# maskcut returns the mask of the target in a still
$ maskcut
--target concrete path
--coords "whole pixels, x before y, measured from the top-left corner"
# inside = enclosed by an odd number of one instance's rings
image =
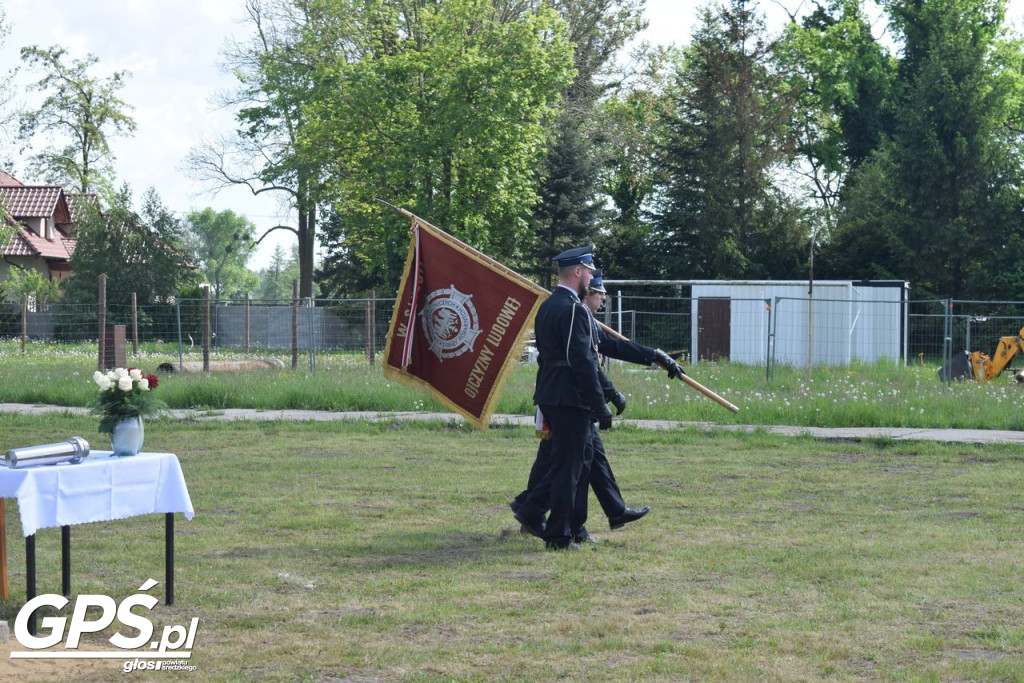
[[[701,429],[751,432],[760,431],[791,436],[804,435],[825,439],[858,440],[876,438],[888,438],[901,441],[929,441],[971,443],[1024,443],[1024,432],[1003,430],[910,428],[900,427],[841,428],[739,425],[660,420],[637,420],[625,419],[615,422],[640,428],[665,430],[693,427]],[[203,411],[175,409],[169,412],[180,419],[198,420],[215,419],[226,420],[311,421],[360,420],[387,422],[407,420],[449,420],[463,422],[460,417],[451,413],[394,412],[340,412],[297,410],[228,409]],[[54,412],[58,413],[89,414],[88,408],[5,403],[0,403],[0,413],[17,413],[34,414]],[[533,426],[533,416],[495,415],[491,419],[494,425]]]

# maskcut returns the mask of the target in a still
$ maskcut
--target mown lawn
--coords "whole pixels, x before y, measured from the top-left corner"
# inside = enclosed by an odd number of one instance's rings
[[[590,530],[603,541],[594,552],[554,553],[519,533],[506,504],[524,483],[537,443],[529,428],[501,428],[480,432],[439,424],[162,422],[147,423],[146,448],[179,454],[197,516],[178,522],[177,603],[155,608],[158,626],[201,620],[192,660],[199,680],[774,680],[841,679],[1012,680],[1024,678],[1024,611],[1020,448],[878,441],[854,443],[688,429],[656,432],[617,427],[604,440],[627,502],[654,508],[646,519],[611,533],[592,499]],[[163,579],[162,515],[74,528],[74,592],[127,597],[148,577]],[[96,422],[84,416],[0,416],[5,444],[21,445],[92,433]],[[12,622],[24,596],[24,559],[15,504],[8,500],[12,600],[0,606],[0,618]],[[40,592],[59,590],[59,532],[47,529],[38,536]],[[110,661],[82,676],[101,681],[120,673],[120,661]],[[83,645],[101,647],[110,630]]]

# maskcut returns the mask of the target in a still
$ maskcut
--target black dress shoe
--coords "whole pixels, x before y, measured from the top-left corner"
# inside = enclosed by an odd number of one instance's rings
[[[609,518],[609,525],[612,530],[620,529],[626,524],[640,519],[650,512],[650,506],[645,506],[638,510],[632,509],[627,507],[623,513],[617,516]]]
[[[591,544],[595,545],[600,543],[600,540],[593,537],[589,535],[589,533],[584,532],[583,534],[579,534],[573,537],[573,542],[581,545],[586,544]]]
[[[543,520],[538,521],[529,520],[519,512],[514,512],[514,518],[521,524],[520,531],[523,535],[527,534],[535,536],[539,538],[543,538],[545,528],[545,524]]]

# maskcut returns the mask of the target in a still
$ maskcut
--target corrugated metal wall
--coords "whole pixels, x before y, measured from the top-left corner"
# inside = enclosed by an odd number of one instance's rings
[[[894,282],[819,281],[814,283],[813,301],[808,299],[808,283],[804,281],[704,281],[692,283],[692,358],[699,358],[702,332],[697,313],[700,298],[728,298],[731,302],[730,331],[731,347],[730,362],[763,365],[770,359],[769,336],[774,333],[774,359],[776,363],[806,368],[810,343],[812,364],[847,366],[853,361],[874,362],[885,359],[898,360],[904,356],[905,284]]]

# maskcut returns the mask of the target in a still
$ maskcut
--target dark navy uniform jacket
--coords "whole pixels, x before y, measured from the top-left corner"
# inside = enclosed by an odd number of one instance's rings
[[[534,404],[579,408],[600,416],[605,410],[603,391],[599,380],[595,338],[589,312],[576,296],[565,287],[558,286],[539,307],[535,322],[535,333],[539,365],[534,396]]]

